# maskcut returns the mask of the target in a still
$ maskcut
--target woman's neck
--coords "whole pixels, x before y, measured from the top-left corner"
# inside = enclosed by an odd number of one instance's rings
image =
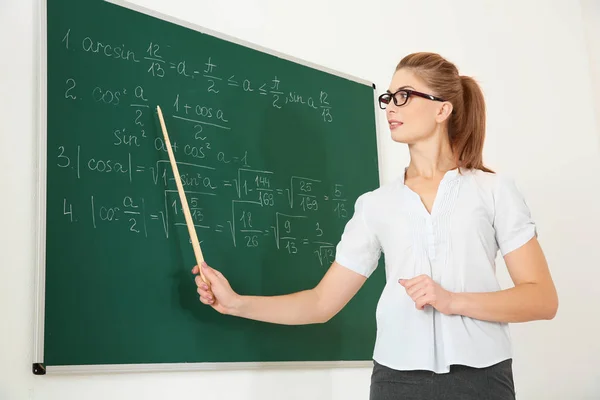
[[[406,172],[407,176],[413,177],[417,176],[425,178],[431,179],[444,174],[449,170],[458,168],[449,142],[447,138],[447,134],[441,134],[433,135],[426,140],[409,145],[410,157],[410,163]]]

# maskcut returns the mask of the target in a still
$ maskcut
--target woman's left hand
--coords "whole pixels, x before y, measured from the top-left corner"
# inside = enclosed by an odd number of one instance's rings
[[[407,293],[415,303],[415,307],[419,310],[423,310],[426,305],[430,305],[440,312],[446,315],[452,315],[452,303],[453,297],[452,293],[444,289],[427,275],[420,275],[411,279],[399,279],[399,283],[405,288]]]

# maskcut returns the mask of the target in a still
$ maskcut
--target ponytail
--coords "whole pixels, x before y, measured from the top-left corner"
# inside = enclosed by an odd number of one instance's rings
[[[478,84],[473,78],[466,76],[459,76],[462,91],[462,103],[460,98],[449,121],[449,132],[450,140],[456,159],[457,165],[462,168],[475,169],[480,169],[488,172],[492,172],[483,165],[483,157],[482,153],[485,139],[486,119],[486,110],[484,96]]]
[[[395,69],[408,68],[427,84],[438,96],[450,102],[454,107],[448,123],[448,136],[456,159],[456,163],[460,168],[473,169],[479,169],[486,172],[494,172],[484,166],[482,153],[485,138],[486,120],[486,110],[484,96],[478,84],[473,78],[466,76],[460,76],[455,65],[435,53],[417,53],[405,56]]]

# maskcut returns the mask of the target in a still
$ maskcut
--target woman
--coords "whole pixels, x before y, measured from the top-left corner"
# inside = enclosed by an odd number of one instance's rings
[[[336,250],[336,259],[318,285],[312,289],[287,295],[268,297],[237,295],[222,274],[206,265],[202,266],[211,289],[197,275],[196,280],[201,301],[221,313],[280,324],[305,324],[326,322],[345,306],[377,266],[381,251],[385,253],[387,281],[376,311],[378,329],[371,382],[371,399],[515,399],[508,323],[554,318],[558,305],[557,294],[527,204],[512,179],[492,172],[483,165],[482,154],[485,132],[485,105],[481,90],[472,78],[459,75],[455,66],[437,54],[417,53],[405,57],[396,68],[389,90],[378,99],[386,113],[393,140],[409,145],[410,162],[399,179],[360,196],[356,202],[353,216],[346,226]],[[495,256],[500,250],[514,284],[513,288],[501,290],[495,276]],[[197,265],[192,272],[199,274]]]

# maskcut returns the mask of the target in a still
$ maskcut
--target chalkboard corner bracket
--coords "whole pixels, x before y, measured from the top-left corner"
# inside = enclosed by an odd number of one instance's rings
[[[44,364],[42,363],[33,363],[32,370],[33,374],[36,375],[45,375],[46,373],[46,368]]]

